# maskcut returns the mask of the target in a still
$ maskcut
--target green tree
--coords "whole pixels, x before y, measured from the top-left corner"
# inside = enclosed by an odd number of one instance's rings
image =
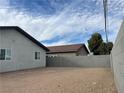
[[[94,55],[99,55],[99,53],[98,49],[101,44],[103,41],[102,36],[98,33],[94,33],[94,35],[93,33],[91,37],[88,41],[88,46],[91,52],[93,52]]]
[[[93,52],[94,55],[103,55],[110,54],[111,51],[113,46],[113,43],[111,42],[106,43],[104,42],[103,41],[101,34],[97,33],[94,33],[94,35],[93,33],[91,37],[88,41],[88,46],[91,52]]]
[[[101,55],[106,55],[108,53],[107,50],[107,44],[104,42],[102,42],[97,50],[98,50],[100,56]]]
[[[108,42],[107,44],[107,48],[108,50],[107,51],[109,55],[113,47],[113,43],[112,42]]]

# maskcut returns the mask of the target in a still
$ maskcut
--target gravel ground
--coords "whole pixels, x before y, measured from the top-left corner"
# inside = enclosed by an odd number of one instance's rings
[[[102,68],[43,68],[41,69],[37,69],[21,71],[13,72],[8,73],[0,74],[0,93],[117,93],[114,82],[112,73],[111,73],[110,69]]]

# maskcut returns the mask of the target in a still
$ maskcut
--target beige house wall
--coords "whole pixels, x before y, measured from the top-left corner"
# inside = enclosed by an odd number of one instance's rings
[[[76,54],[80,56],[84,56],[88,55],[87,51],[82,47],[83,48],[80,48]]]
[[[45,50],[34,43],[26,37],[17,31],[15,30],[1,30],[0,33],[0,49],[11,49],[11,60],[0,60],[0,72],[4,72],[13,71],[27,69],[41,67],[45,67],[46,65],[46,52]],[[40,52],[40,60],[35,60],[35,52]]]
[[[76,52],[70,53],[52,53],[54,54],[50,53],[52,54],[47,54],[47,56],[84,56],[88,55],[87,51],[82,47]]]

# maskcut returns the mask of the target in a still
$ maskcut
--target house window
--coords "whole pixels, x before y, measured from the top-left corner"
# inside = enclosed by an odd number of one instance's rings
[[[40,52],[35,52],[35,60],[40,60]]]
[[[0,60],[11,60],[11,50],[9,49],[0,49]]]
[[[5,49],[0,49],[0,60],[5,60]]]
[[[11,50],[10,49],[6,49],[6,53],[5,57],[6,55],[6,60],[11,60]]]

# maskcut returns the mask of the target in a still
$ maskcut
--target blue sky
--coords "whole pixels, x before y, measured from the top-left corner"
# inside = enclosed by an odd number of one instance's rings
[[[83,43],[87,44],[87,41],[90,37],[92,33],[97,32],[101,33],[105,41],[104,22],[103,7],[102,0],[0,0],[0,25],[4,26],[5,25],[16,25],[20,27],[26,31],[28,33],[34,37],[45,45],[59,45],[66,44],[79,43]],[[120,27],[121,23],[124,18],[124,0],[108,0],[109,9],[108,18],[108,31],[109,41],[113,41],[114,42]]]

